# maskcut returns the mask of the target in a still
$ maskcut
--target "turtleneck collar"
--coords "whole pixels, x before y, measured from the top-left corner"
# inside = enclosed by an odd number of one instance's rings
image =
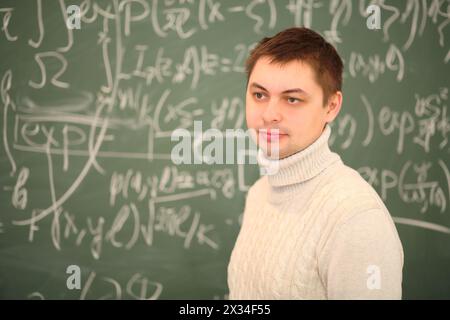
[[[269,159],[260,148],[258,151],[257,160],[259,165],[268,177],[269,184],[273,187],[281,187],[304,182],[314,177],[336,161],[341,160],[340,156],[329,149],[328,142],[331,133],[331,129],[328,123],[327,123],[321,135],[310,145],[306,148],[292,155],[280,160]]]

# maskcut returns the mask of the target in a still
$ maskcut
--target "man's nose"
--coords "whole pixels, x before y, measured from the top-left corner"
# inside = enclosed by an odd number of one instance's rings
[[[276,122],[280,122],[282,118],[279,108],[278,100],[274,99],[267,104],[263,114],[263,120],[267,123]]]

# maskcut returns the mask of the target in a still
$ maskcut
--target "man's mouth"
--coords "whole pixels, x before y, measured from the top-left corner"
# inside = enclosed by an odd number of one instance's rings
[[[279,132],[279,130],[261,129],[259,132],[260,138],[268,142],[274,141],[278,141],[288,136],[287,135],[287,134]]]

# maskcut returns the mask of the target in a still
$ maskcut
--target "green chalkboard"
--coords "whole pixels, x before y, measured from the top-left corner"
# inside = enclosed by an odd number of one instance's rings
[[[24,299],[135,299],[227,299],[226,269],[239,230],[247,191],[260,174],[256,164],[176,164],[171,159],[171,134],[176,129],[194,130],[194,121],[202,121],[203,129],[245,129],[245,58],[260,39],[292,26],[307,26],[319,32],[337,47],[345,63],[343,109],[332,125],[331,147],[350,166],[358,170],[383,198],[396,223],[405,251],[403,294],[404,299],[427,298],[450,298],[450,113],[449,106],[450,42],[448,1],[379,1],[380,29],[367,22],[378,10],[366,11],[369,1],[264,0],[260,1],[176,0],[55,1],[2,1],[0,5],[0,35],[1,123],[2,145],[0,155],[0,297]],[[80,272],[79,288],[66,270],[75,265]],[[80,20],[77,26],[77,10],[66,10],[69,5],[78,5]]]

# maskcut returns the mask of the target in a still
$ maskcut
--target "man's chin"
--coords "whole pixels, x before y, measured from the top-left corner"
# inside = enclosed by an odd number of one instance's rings
[[[269,159],[273,160],[277,160],[287,157],[286,152],[283,150],[282,150],[275,148],[270,148],[270,145],[269,148],[265,147],[261,147],[262,151],[263,151],[265,156]]]

